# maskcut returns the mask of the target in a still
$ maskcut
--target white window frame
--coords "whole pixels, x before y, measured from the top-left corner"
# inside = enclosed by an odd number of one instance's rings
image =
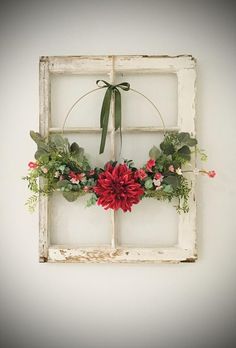
[[[169,56],[148,56],[59,56],[41,57],[39,66],[40,88],[40,117],[39,130],[41,135],[46,137],[50,134],[63,131],[58,128],[52,128],[50,124],[51,116],[51,76],[57,74],[108,74],[111,83],[114,82],[116,72],[131,73],[171,73],[176,74],[178,82],[178,118],[177,127],[170,127],[165,130],[170,131],[176,130],[188,132],[195,137],[195,123],[196,61],[191,55]],[[166,262],[170,263],[187,262],[193,262],[197,259],[196,240],[196,209],[195,186],[195,176],[190,173],[189,177],[192,182],[192,188],[189,201],[190,211],[179,215],[177,243],[170,247],[120,247],[117,242],[116,219],[116,212],[111,211],[112,229],[110,247],[73,247],[65,245],[50,245],[49,226],[49,198],[41,194],[39,201],[39,262],[93,262],[97,263],[110,262],[126,263],[131,262],[149,262],[153,263]],[[122,130],[127,133],[138,132],[163,132],[163,127],[130,127]],[[98,133],[102,130],[95,128],[73,127],[64,129],[65,133]],[[115,159],[115,135],[114,128],[109,130],[111,141],[111,159]],[[196,158],[192,158],[193,164]]]

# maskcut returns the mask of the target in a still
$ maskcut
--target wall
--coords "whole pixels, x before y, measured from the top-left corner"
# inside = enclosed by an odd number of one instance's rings
[[[235,230],[234,209],[235,180],[235,78],[235,32],[234,7],[230,1],[219,2],[213,1],[121,1],[75,1],[1,2],[0,29],[1,64],[0,68],[1,152],[1,203],[0,284],[0,337],[1,347],[90,348],[119,348],[124,347],[169,348],[234,347],[236,342],[235,327],[236,312],[235,289]],[[38,124],[38,59],[40,55],[123,54],[174,54],[190,53],[198,59],[198,118],[197,125],[199,141],[209,154],[208,167],[217,170],[217,178],[213,182],[200,177],[198,188],[198,237],[199,259],[196,264],[164,265],[95,265],[41,264],[37,263],[38,231],[37,214],[31,216],[23,206],[28,194],[25,183],[20,179],[34,150],[28,135],[29,129],[36,129]]]

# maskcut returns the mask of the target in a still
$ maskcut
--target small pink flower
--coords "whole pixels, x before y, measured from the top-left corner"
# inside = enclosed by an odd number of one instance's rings
[[[38,164],[35,162],[29,162],[28,165],[29,168],[32,169],[38,168]]]
[[[152,172],[152,168],[154,167],[156,162],[154,161],[156,160],[151,159],[147,161],[149,162],[146,163],[146,167],[147,171]]]
[[[84,192],[89,192],[90,190],[91,189],[87,186],[86,185],[83,189]]]
[[[70,179],[71,183],[76,184],[80,183],[79,182],[79,180],[75,178],[72,178]]]
[[[69,174],[70,180],[73,184],[77,184],[85,178],[85,174],[83,173],[79,173],[77,174],[72,171],[71,170]]]
[[[64,176],[62,174],[59,178],[59,182],[60,181],[64,180]]]
[[[144,180],[147,176],[146,172],[142,169],[140,169],[136,171],[134,176],[136,177],[134,178],[139,178],[140,180]]]
[[[207,173],[210,178],[214,178],[216,174],[216,173],[213,169],[212,171],[208,171]]]
[[[170,172],[174,172],[175,170],[174,166],[172,165],[170,165],[169,168],[168,168]]]
[[[89,176],[93,176],[95,174],[95,170],[90,170],[89,172]]]
[[[154,177],[154,179],[162,181],[163,179],[163,175],[161,173],[157,172]]]

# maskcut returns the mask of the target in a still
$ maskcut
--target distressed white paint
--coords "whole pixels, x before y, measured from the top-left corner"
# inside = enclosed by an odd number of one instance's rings
[[[40,115],[39,120],[39,131],[42,136],[48,136],[49,131],[50,117],[50,101],[51,97],[50,90],[50,81],[49,64],[48,60],[40,59],[39,72],[40,79],[39,92],[40,100],[39,111]],[[39,258],[40,262],[45,262],[48,256],[49,236],[49,224],[48,217],[49,219],[48,208],[48,197],[44,195],[40,194],[39,197]],[[43,180],[41,180],[39,185],[43,185]]]
[[[192,253],[187,249],[183,249],[179,247],[159,248],[124,248],[116,247],[118,248],[101,247],[93,248],[95,247],[81,248],[72,248],[68,246],[60,245],[54,245],[49,248],[48,261],[53,262],[81,262],[85,263],[90,262],[97,262],[101,263],[106,262],[111,262],[115,263],[119,262],[126,263],[135,263],[139,262],[144,263],[155,263],[166,262],[170,263],[187,262],[193,262]]]
[[[66,129],[58,128],[53,127],[55,128],[50,128],[49,131],[51,133],[57,133],[62,134],[62,132],[65,133],[101,133],[101,128],[95,127],[67,127]],[[152,126],[154,127],[130,127],[122,128],[122,133],[130,133],[155,132],[153,133],[159,132],[163,133],[163,127],[156,127]],[[165,127],[165,130],[171,132],[180,130],[180,127],[177,127],[173,126],[171,127]],[[108,129],[108,133],[113,132],[114,134],[114,129]],[[119,130],[115,131],[119,133]]]
[[[53,133],[59,133],[61,128],[50,128],[50,74],[86,74],[107,73],[110,77],[111,82],[115,81],[115,76],[116,72],[142,73],[176,73],[178,80],[178,126],[165,129],[168,130],[178,130],[187,131],[195,136],[195,80],[196,76],[195,69],[195,59],[191,56],[184,55],[175,57],[161,56],[98,56],[58,57],[42,57],[40,63],[40,131],[42,135],[47,136],[48,132]],[[190,212],[179,216],[179,225],[178,242],[176,246],[165,248],[121,248],[117,245],[116,216],[115,212],[111,211],[111,248],[73,248],[62,246],[49,245],[48,210],[48,200],[44,197],[40,197],[40,261],[61,262],[174,262],[193,262],[196,258],[196,212],[195,189],[194,177],[190,177],[193,182],[193,190],[190,199]],[[146,132],[162,132],[165,130],[160,127],[130,127],[122,130],[127,133]],[[80,133],[98,133],[102,130],[98,128],[80,127],[74,127],[63,130],[66,132]],[[113,122],[113,128],[109,130],[111,142],[111,158],[115,159],[114,105],[112,106]]]

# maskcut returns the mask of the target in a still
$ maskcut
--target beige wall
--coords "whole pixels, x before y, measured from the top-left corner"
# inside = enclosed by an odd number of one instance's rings
[[[236,337],[234,330],[236,315],[235,287],[235,249],[236,229],[234,217],[235,181],[236,116],[235,79],[235,28],[234,9],[229,0],[221,4],[214,1],[119,1],[50,1],[1,3],[0,24],[0,55],[1,173],[0,308],[0,337],[1,347],[48,348],[124,348],[128,347],[167,348],[235,347]],[[200,177],[198,183],[198,229],[199,261],[194,264],[168,265],[84,265],[38,264],[38,214],[30,215],[24,206],[28,193],[25,183],[19,179],[25,174],[25,167],[35,151],[28,136],[29,129],[38,129],[38,59],[40,55],[123,54],[191,54],[198,58],[198,91],[197,104],[198,118],[197,125],[199,142],[209,155],[208,166],[219,173],[213,182]]]

